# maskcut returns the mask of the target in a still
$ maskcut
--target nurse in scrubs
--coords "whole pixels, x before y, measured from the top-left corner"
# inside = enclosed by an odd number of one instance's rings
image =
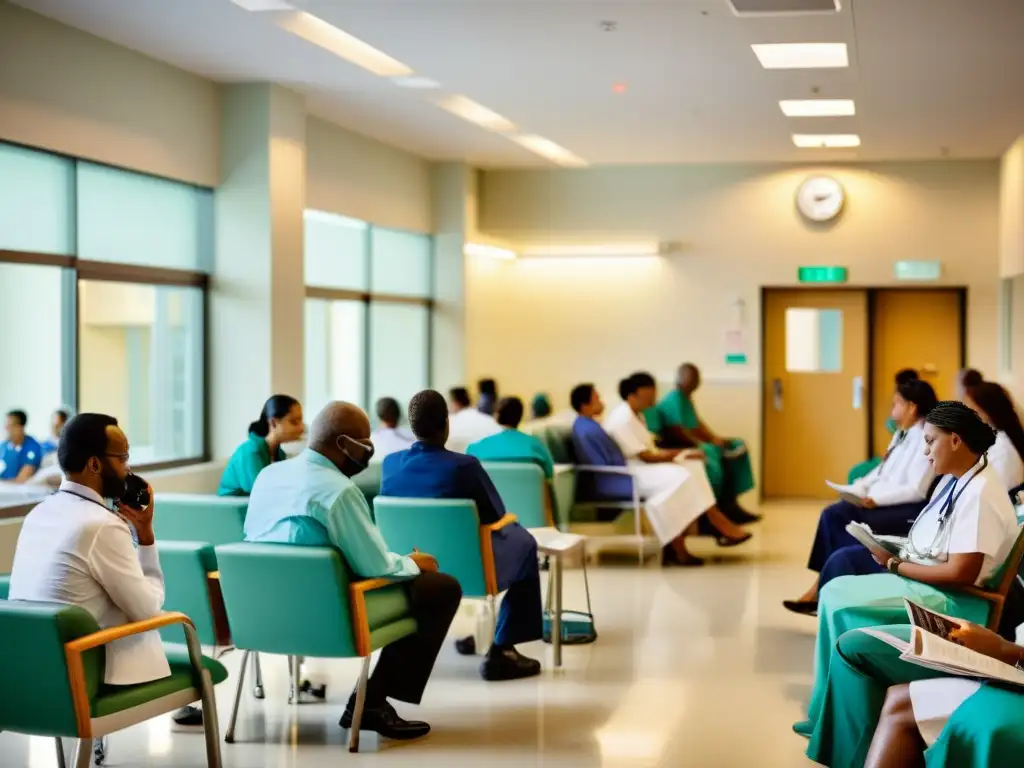
[[[899,650],[877,638],[857,630],[843,634],[833,652],[825,704],[807,750],[808,758],[833,768],[916,768],[920,766],[970,768],[1017,768],[1024,757],[1024,693],[949,675],[901,660]],[[965,647],[1009,665],[1024,666],[1024,648],[983,627],[965,622],[962,628],[951,633],[951,638]],[[887,626],[883,631],[909,642],[911,626]]]
[[[882,458],[877,456],[852,466],[848,473],[847,483],[851,484],[871,473],[877,467],[881,464]],[[898,371],[895,377],[895,387],[897,391],[902,384],[919,378],[917,371],[909,368]],[[899,428],[895,419],[889,418],[885,424],[887,431],[891,434],[895,434]]]
[[[996,441],[988,453],[990,463],[1008,492],[1024,482],[1024,429],[1015,410],[1012,400],[1003,387],[995,382],[983,382],[968,389],[963,399],[964,403],[977,412],[986,423],[996,430]]]
[[[276,394],[266,401],[258,420],[250,424],[248,438],[233,453],[223,473],[218,491],[219,496],[248,496],[259,473],[272,463],[285,460],[287,456],[282,448],[283,444],[299,440],[304,432],[303,412],[300,402],[288,395]]]
[[[881,547],[850,546],[846,562],[850,575],[836,578],[821,589],[815,663],[815,683],[809,708],[809,720],[793,726],[798,733],[809,735],[820,718],[825,701],[830,662],[837,638],[851,629],[905,622],[904,596],[936,612],[981,624],[986,623],[991,605],[984,599],[958,591],[965,587],[986,585],[1010,554],[1018,534],[1017,519],[1004,485],[985,455],[995,442],[995,432],[972,410],[960,402],[947,401],[937,404],[925,421],[925,450],[937,474],[945,476],[914,524],[897,556]]]

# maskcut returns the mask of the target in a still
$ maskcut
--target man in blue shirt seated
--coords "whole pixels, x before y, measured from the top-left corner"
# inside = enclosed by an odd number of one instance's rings
[[[26,434],[27,414],[20,410],[13,410],[7,413],[5,426],[7,439],[0,446],[0,480],[18,484],[25,483],[40,469],[43,453],[42,448],[36,440]]]
[[[405,581],[412,613],[418,624],[418,632],[384,647],[369,682],[362,728],[392,739],[413,739],[430,732],[429,724],[403,720],[386,700],[390,698],[418,705],[462,596],[457,580],[437,572],[437,560],[425,554],[398,555],[388,550],[363,495],[350,478],[364,469],[373,453],[368,417],[360,408],[344,402],[331,402],[316,416],[310,429],[308,448],[292,460],[273,463],[260,472],[252,488],[245,523],[246,541],[336,547],[359,579],[385,577]],[[344,729],[350,727],[356,698],[353,692],[340,724]]]
[[[554,466],[550,451],[538,438],[519,431],[518,427],[523,417],[524,409],[522,401],[517,397],[506,397],[497,402],[496,420],[503,429],[500,433],[484,438],[469,445],[466,453],[483,461],[532,462],[541,468],[548,480],[552,479]]]
[[[388,456],[383,463],[381,496],[420,498],[471,499],[476,505],[481,526],[495,523],[507,514],[504,505],[488,475],[477,458],[449,451],[445,447],[449,430],[448,408],[443,395],[433,390],[425,390],[414,396],[409,404],[408,416],[412,430],[418,441],[410,449]],[[518,524],[512,524],[492,533],[493,550],[499,590],[507,592],[501,605],[493,643],[480,669],[482,677],[487,680],[503,680],[523,678],[539,674],[541,666],[538,661],[522,656],[514,645],[541,639],[543,632],[542,606],[536,540]],[[456,647],[463,654],[475,654],[475,642],[469,637],[458,641]]]
[[[40,444],[44,458],[49,455],[56,453],[61,435],[69,417],[68,411],[63,409],[57,409],[52,416],[51,435]]]

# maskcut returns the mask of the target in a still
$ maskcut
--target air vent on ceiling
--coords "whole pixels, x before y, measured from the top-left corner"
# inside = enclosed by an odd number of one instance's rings
[[[784,14],[835,13],[841,9],[840,0],[727,0],[736,16],[766,16]]]

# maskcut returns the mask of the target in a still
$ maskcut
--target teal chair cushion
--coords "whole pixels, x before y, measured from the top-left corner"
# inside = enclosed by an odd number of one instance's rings
[[[157,494],[155,499],[154,516],[154,530],[158,541],[198,541],[216,545],[241,542],[244,538],[243,530],[248,501],[248,497],[221,497],[213,495],[179,494]]]
[[[521,526],[528,528],[548,527],[546,508],[549,491],[543,471],[540,467],[532,463],[520,462],[488,462],[482,465],[495,486],[507,511],[516,515]]]
[[[64,647],[65,643],[99,631],[99,625],[85,609],[54,603],[38,603],[18,601],[0,601],[0,634],[3,650],[0,662],[0,730],[43,736],[77,736],[77,725],[69,683]],[[92,700],[100,689],[104,671],[104,650],[99,648],[83,653],[87,693]]]
[[[551,454],[555,464],[576,464],[572,440],[572,425],[554,424],[543,427],[533,434],[543,442]]]
[[[154,681],[130,686],[102,686],[91,702],[91,713],[94,718],[110,715],[193,687],[197,689],[196,701],[200,698],[198,688],[198,681],[194,680],[193,673],[186,646],[182,644],[165,643],[164,648],[171,670],[171,676]],[[220,662],[204,656],[202,662],[205,669],[209,671],[214,685],[221,683],[227,678],[227,671]]]
[[[0,575],[0,600],[6,600],[9,594],[10,576],[6,574],[4,575]]]
[[[217,645],[215,622],[207,580],[207,574],[218,569],[214,547],[204,542],[158,541],[157,546],[165,583],[164,610],[184,613],[192,619],[201,644],[209,646]],[[160,629],[161,636],[165,642],[183,642],[183,629],[176,624]]]
[[[457,579],[466,597],[483,597],[487,595],[480,541],[480,523],[475,505],[471,500],[425,499],[401,498],[378,496],[374,501],[377,523],[390,549],[396,552],[411,552],[414,548],[434,556],[438,562],[440,571]]]
[[[352,480],[362,493],[372,508],[373,500],[380,492],[382,476],[382,462],[376,461],[370,463],[363,471],[352,477]]]

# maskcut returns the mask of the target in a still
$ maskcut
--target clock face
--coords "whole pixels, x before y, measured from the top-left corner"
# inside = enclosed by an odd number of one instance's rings
[[[797,206],[802,215],[811,221],[822,222],[833,220],[841,211],[844,203],[845,195],[843,188],[836,179],[826,176],[813,176],[803,181],[797,192],[796,198]]]

